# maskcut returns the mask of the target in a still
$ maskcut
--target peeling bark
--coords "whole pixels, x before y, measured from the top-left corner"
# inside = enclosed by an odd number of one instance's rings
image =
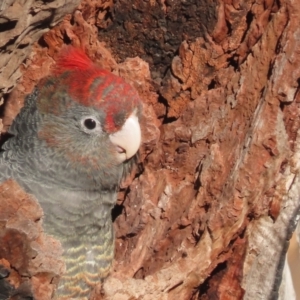
[[[82,1],[73,15],[65,17],[63,21],[45,34],[21,69],[23,76],[7,102],[3,121],[5,130],[21,106],[24,94],[29,93],[37,81],[48,73],[60,49],[67,43],[84,48],[90,57],[104,67],[123,77],[137,89],[145,105],[142,122],[143,142],[140,153],[140,168],[136,175],[122,184],[117,205],[113,213],[116,232],[116,256],[110,277],[94,292],[93,299],[277,299],[286,249],[299,212],[299,117],[300,113],[299,88],[300,68],[299,1],[223,1],[207,3],[200,1],[133,1],[129,4],[125,1]],[[2,265],[12,264],[14,259],[5,257]]]
[[[14,181],[9,180],[1,185],[0,202],[0,299],[24,299],[34,295],[35,299],[50,299],[54,291],[60,275],[64,273],[65,265],[61,257],[63,249],[58,241],[51,237],[47,237],[42,231],[42,210],[34,198],[26,194]]]
[[[0,4],[0,49],[1,53],[0,62],[0,98],[12,90],[18,79],[23,75],[20,71],[20,66],[26,59],[31,52],[32,44],[36,42],[40,37],[52,27],[59,23],[65,15],[74,11],[80,0],[74,0],[68,1],[68,5],[62,0],[56,0],[47,2],[41,1],[25,0],[2,0]]]

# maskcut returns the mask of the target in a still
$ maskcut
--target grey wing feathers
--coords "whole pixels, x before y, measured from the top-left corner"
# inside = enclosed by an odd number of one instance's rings
[[[6,180],[10,178],[9,172],[10,173],[7,167],[5,166],[7,165],[2,165],[2,162],[0,157],[0,183],[2,183]]]
[[[39,90],[35,89],[32,94],[28,95],[25,100],[24,106],[22,109],[22,114],[18,114],[14,120],[8,131],[11,134],[15,136],[19,135],[23,136],[36,130],[37,122],[36,103],[36,99],[38,96],[38,91]]]
[[[0,154],[0,183],[10,178],[15,179],[19,178],[21,180],[27,176],[24,174],[23,167],[25,163],[25,160],[31,159],[29,155],[24,155],[24,153],[29,152],[28,149],[33,148],[34,141],[32,138],[32,132],[37,131],[37,120],[39,116],[36,109],[36,104],[37,90],[36,90],[26,98],[24,107],[22,109],[22,113],[18,114],[14,120],[7,133],[14,135],[6,141],[3,145]]]

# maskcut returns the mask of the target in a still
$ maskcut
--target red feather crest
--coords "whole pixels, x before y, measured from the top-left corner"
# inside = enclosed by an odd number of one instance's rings
[[[55,72],[56,74],[60,74],[66,71],[83,71],[88,69],[92,67],[93,65],[92,61],[89,58],[84,52],[84,51],[78,48],[71,47],[67,47],[69,48],[64,49],[61,54],[58,60],[55,68]]]

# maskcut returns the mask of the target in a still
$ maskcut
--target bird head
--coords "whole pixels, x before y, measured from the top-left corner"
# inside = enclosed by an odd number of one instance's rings
[[[37,87],[39,91],[36,105],[41,118],[38,130],[38,137],[42,141],[71,166],[85,170],[91,176],[100,170],[109,176],[117,166],[131,159],[137,152],[141,142],[141,132],[139,122],[142,106],[139,96],[135,89],[119,77],[93,63],[82,50],[74,48],[67,48],[58,60],[52,75],[41,81]]]

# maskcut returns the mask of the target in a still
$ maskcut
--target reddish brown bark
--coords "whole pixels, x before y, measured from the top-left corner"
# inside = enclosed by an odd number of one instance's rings
[[[299,82],[300,74],[299,37],[299,1],[249,1],[245,2],[229,1],[208,4],[200,1],[136,1],[121,1],[84,1],[73,15],[45,34],[22,70],[24,75],[14,93],[7,103],[4,124],[8,125],[19,107],[18,103],[40,78],[47,74],[60,49],[67,44],[83,47],[93,60],[123,77],[137,89],[144,103],[144,112],[142,121],[143,141],[140,153],[140,169],[135,176],[123,183],[114,213],[116,233],[116,259],[110,276],[93,297],[97,299],[163,299],[255,299],[261,294],[267,299],[277,294],[283,253],[292,228],[292,220],[297,211],[299,192],[298,164],[299,142]],[[261,265],[265,266],[267,272],[261,272]]]

